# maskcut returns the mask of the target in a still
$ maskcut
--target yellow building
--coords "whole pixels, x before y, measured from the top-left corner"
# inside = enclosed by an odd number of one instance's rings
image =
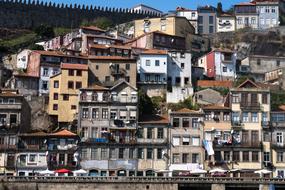
[[[72,122],[75,118],[75,116],[78,112],[78,104],[79,98],[78,100],[79,89],[87,87],[88,79],[88,65],[78,64],[71,64],[61,63],[61,71],[59,74],[55,75],[50,78],[49,95],[49,102],[48,111],[49,115],[54,116],[59,123],[65,123]]]
[[[185,37],[186,41],[186,49],[191,49],[192,47],[192,43],[194,40],[195,29],[185,17],[181,17],[173,15],[161,18],[154,18],[135,20],[135,37],[137,37],[149,32],[160,31],[167,34],[172,35],[183,37]]]

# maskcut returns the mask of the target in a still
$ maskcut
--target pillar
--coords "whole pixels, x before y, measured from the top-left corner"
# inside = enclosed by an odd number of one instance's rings
[[[212,184],[211,186],[211,190],[225,190],[226,188],[225,189],[225,184]]]

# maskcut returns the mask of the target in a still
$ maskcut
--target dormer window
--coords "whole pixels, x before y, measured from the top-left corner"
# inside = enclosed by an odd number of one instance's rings
[[[84,91],[81,95],[81,99],[82,101],[86,101],[87,97],[86,91],[85,93]]]
[[[103,101],[108,101],[109,99],[109,93],[108,92],[104,92],[103,95]]]

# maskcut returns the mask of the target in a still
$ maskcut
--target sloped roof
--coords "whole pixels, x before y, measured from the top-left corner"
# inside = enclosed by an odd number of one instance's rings
[[[74,137],[78,135],[76,134],[71,132],[65,129],[62,130],[51,134],[49,135],[54,136],[70,137]]]
[[[231,81],[222,81],[206,80],[198,80],[197,82],[197,86],[200,87],[220,87],[229,88],[233,87],[233,82]]]
[[[241,84],[237,87],[240,88],[242,88],[250,86],[252,87],[259,88],[261,87],[259,86],[251,80],[249,79],[246,80]]]
[[[42,131],[38,131],[40,132],[27,133],[19,134],[19,136],[23,136],[34,137],[45,137],[49,135],[49,134]]]
[[[139,118],[139,123],[142,124],[168,124],[169,122],[168,116],[166,115],[143,115],[143,116]]]
[[[203,109],[210,110],[230,110],[230,108],[228,107],[217,105],[207,105],[209,106],[204,106]]]
[[[88,70],[88,65],[86,64],[74,64],[66,63],[62,63],[61,65],[61,69],[69,69],[84,70]]]
[[[149,49],[144,51],[140,54],[154,55],[167,55],[167,51],[165,50],[153,49]]]
[[[116,56],[89,56],[89,59],[94,60],[134,60],[136,59],[128,57]]]
[[[106,30],[104,30],[95,26],[82,26],[81,29],[90,30],[98,31],[102,32],[106,32]]]
[[[109,89],[99,85],[95,84],[91,85],[89,87],[85,88],[82,89],[98,90],[100,91],[101,90],[105,91],[103,90],[109,90]]]
[[[236,6],[253,6],[256,4],[253,2],[242,2],[240,3],[234,5]]]
[[[132,86],[131,84],[124,80],[118,80],[116,84],[109,89],[112,90],[116,88],[122,84],[124,83],[128,85],[130,87],[135,90],[137,90],[137,88]]]
[[[201,112],[195,110],[191,110],[187,108],[182,108],[182,109],[172,112],[173,113],[190,113],[201,114]]]

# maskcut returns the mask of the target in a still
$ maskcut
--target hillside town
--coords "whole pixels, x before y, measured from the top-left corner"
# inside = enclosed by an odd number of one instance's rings
[[[139,12],[150,12],[157,16],[134,20],[129,23],[123,23],[112,28],[103,29],[95,25],[85,25],[64,34],[36,43],[42,50],[20,49],[17,53],[5,55],[0,63],[0,175],[19,176],[142,176],[169,177],[192,176],[285,178],[285,38],[285,30],[280,21],[280,9],[285,9],[284,4],[277,0],[254,0],[235,4],[231,12],[226,12],[217,7],[207,5],[198,7],[194,10],[182,7],[166,13],[142,4],[133,9]],[[248,40],[236,41],[239,35],[247,35],[256,33],[257,45],[250,44],[256,37],[249,35]],[[268,39],[274,41],[269,45],[261,45]]]

